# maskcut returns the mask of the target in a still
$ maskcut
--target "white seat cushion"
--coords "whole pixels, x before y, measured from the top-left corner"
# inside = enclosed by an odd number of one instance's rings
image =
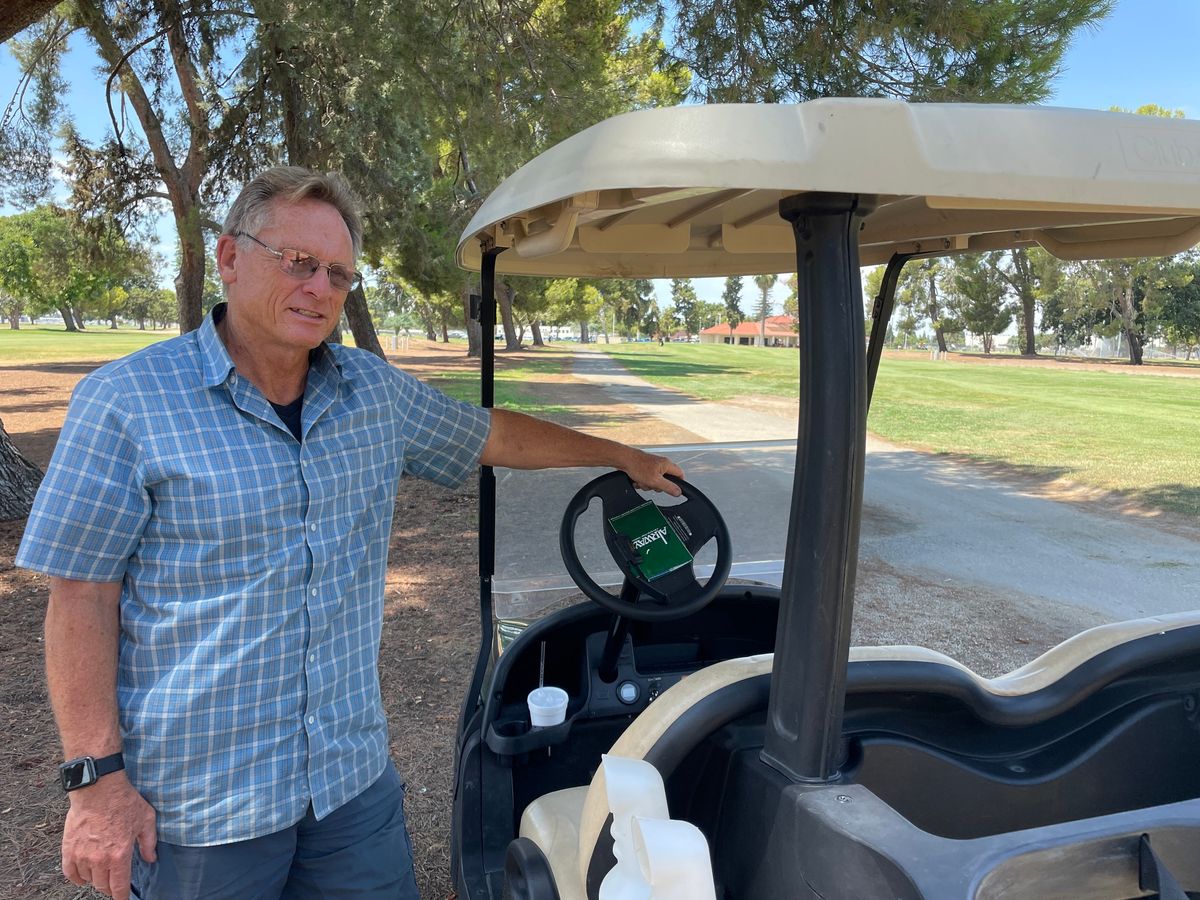
[[[579,823],[588,786],[581,786],[557,791],[544,795],[531,802],[522,815],[519,828],[520,837],[529,838],[541,849],[549,861],[561,900],[586,900],[582,882],[578,876]]]

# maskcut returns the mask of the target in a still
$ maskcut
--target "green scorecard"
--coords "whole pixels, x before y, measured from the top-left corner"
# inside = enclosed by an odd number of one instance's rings
[[[646,580],[652,580],[685,566],[693,561],[693,557],[673,527],[654,503],[649,501],[638,507],[611,519],[609,523],[616,533],[629,539],[634,549],[640,556],[640,562],[634,566]]]

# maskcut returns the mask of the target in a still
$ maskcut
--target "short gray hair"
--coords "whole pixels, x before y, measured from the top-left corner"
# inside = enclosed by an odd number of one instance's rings
[[[280,200],[290,203],[312,200],[327,202],[339,212],[348,229],[352,242],[353,253],[356,261],[362,250],[362,220],[358,201],[345,179],[337,173],[322,173],[295,166],[278,166],[265,170],[244,186],[226,216],[222,233],[234,237],[239,231],[254,235],[270,223],[273,201]]]

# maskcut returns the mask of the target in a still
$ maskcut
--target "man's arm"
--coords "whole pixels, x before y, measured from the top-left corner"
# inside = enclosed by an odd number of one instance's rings
[[[662,491],[674,496],[681,494],[679,488],[662,476],[669,474],[682,478],[684,473],[676,464],[667,458],[508,410],[492,409],[491,414],[491,430],[481,458],[482,465],[527,469],[584,466],[607,466],[625,471],[639,488]]]
[[[66,759],[84,756],[102,757],[122,750],[116,694],[121,583],[93,583],[52,577],[45,627],[45,650],[48,688]],[[72,791],[63,835],[62,860],[64,874],[76,885],[90,884],[117,900],[129,898],[133,843],[138,842],[144,860],[155,860],[155,811],[133,788],[123,770],[102,777],[92,786]]]

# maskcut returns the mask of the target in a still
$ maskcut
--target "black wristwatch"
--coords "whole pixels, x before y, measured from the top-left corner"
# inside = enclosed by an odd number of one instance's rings
[[[125,769],[122,753],[118,752],[98,759],[89,756],[81,757],[65,762],[59,766],[60,781],[64,791],[69,792],[92,785],[102,776]]]

